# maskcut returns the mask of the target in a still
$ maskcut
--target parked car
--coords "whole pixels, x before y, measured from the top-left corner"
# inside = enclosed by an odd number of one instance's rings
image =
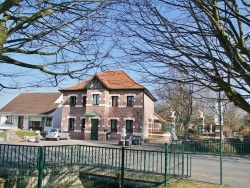
[[[47,139],[45,140],[53,139],[57,140],[57,141],[61,139],[68,139],[69,141],[70,137],[70,134],[67,132],[61,129],[50,129],[47,133],[45,137]]]

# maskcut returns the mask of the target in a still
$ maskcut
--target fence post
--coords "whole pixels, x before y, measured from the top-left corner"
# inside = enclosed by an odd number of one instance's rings
[[[184,144],[182,144],[182,178],[184,178]]]
[[[192,163],[192,153],[190,153],[190,176],[188,177],[191,177],[191,173]]]
[[[244,148],[244,142],[242,140],[241,149],[241,156],[244,156],[244,150],[245,146]]]
[[[38,188],[42,188],[42,183],[43,177],[42,173],[43,175],[44,163],[44,147],[42,146],[40,147],[39,148],[39,153],[38,168]]]
[[[121,167],[121,188],[124,188],[124,170],[125,166],[124,168],[125,156],[125,148],[123,145],[122,149],[122,153],[121,158],[122,156]]]
[[[169,144],[165,143],[165,175],[164,186],[168,185],[167,184],[167,180],[168,176],[167,172],[168,174],[168,145]]]
[[[73,164],[73,153],[74,155],[73,149],[73,145],[71,145],[71,160],[70,158],[71,168]]]

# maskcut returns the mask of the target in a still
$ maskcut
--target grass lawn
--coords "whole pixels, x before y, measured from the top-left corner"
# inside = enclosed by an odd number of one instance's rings
[[[23,136],[35,136],[35,132],[34,131],[22,130],[17,130],[15,133],[16,135],[22,139],[25,137]],[[4,132],[0,132],[0,138],[5,138],[6,132],[7,131],[2,131]]]
[[[35,132],[34,131],[22,130],[18,130],[17,132],[16,130],[16,135],[20,137],[22,139],[24,139],[24,136],[35,136]]]
[[[197,181],[189,180],[179,180],[178,182],[172,183],[166,186],[166,188],[229,188],[231,187],[226,185],[222,186],[215,184],[206,183]],[[160,188],[164,188],[164,186],[160,186]]]
[[[4,131],[2,132],[0,132],[0,138],[5,138],[5,136],[6,132]]]

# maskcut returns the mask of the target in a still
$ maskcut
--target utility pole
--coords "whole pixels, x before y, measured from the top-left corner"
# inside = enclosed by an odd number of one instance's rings
[[[223,127],[222,120],[222,112],[221,107],[222,109],[221,102],[221,92],[219,92],[218,108],[219,115],[219,119],[220,133],[220,185],[223,185],[223,151],[222,153],[223,149],[223,145],[222,140],[223,132],[222,125]]]
[[[215,139],[219,139],[219,143],[220,157],[220,185],[224,184],[223,183],[223,122],[222,109],[222,105],[221,92],[219,92],[219,94],[215,107],[216,111],[215,120]]]

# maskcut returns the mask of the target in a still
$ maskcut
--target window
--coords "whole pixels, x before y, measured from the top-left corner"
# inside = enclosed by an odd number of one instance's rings
[[[93,94],[93,104],[95,105],[99,105],[99,94]]]
[[[74,126],[75,120],[74,118],[69,118],[69,130],[74,130]]]
[[[39,121],[30,121],[29,124],[29,128],[33,129],[34,130],[40,130],[40,126],[41,122]]]
[[[14,117],[12,116],[6,116],[6,124],[13,124],[13,121]]]
[[[111,132],[117,132],[117,121],[118,120],[114,119],[109,120],[111,121]]]
[[[133,120],[126,120],[126,133],[133,133]]]
[[[134,97],[132,96],[127,96],[127,106],[133,106],[134,102]]]
[[[85,119],[82,119],[82,124],[81,131],[84,132],[85,130]]]
[[[70,96],[70,106],[75,106],[76,104],[76,96]]]
[[[86,87],[88,88],[86,89],[100,89],[104,88],[104,86],[100,81],[98,78],[94,78]]]
[[[46,120],[46,126],[52,126],[52,117],[47,117]]]
[[[86,106],[86,96],[83,96],[83,106]]]
[[[112,106],[118,106],[118,96],[112,96]]]

